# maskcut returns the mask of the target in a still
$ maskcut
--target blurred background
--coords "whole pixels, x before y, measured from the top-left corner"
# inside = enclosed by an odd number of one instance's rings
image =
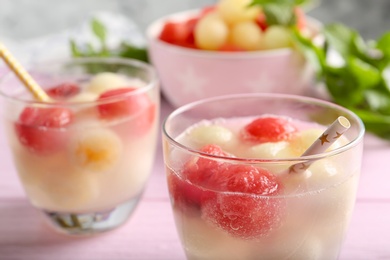
[[[150,22],[161,16],[174,12],[203,6],[212,4],[216,2],[215,0],[98,0],[37,0],[33,1],[29,0],[0,0],[0,38],[8,38],[16,40],[24,40],[34,38],[49,34],[53,34],[76,26],[86,19],[88,15],[97,11],[107,11],[115,13],[120,13],[134,21],[142,32]],[[336,21],[341,22],[356,29],[367,39],[375,38],[384,32],[390,29],[390,0],[323,0],[307,12],[313,17],[325,23]]]

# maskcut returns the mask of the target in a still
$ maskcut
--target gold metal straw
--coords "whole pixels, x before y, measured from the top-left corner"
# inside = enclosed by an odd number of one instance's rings
[[[16,75],[23,84],[24,84],[37,100],[45,102],[49,102],[51,100],[50,98],[28,73],[13,56],[1,42],[0,43],[0,55],[8,66]]]
[[[343,116],[340,116],[334,121],[316,141],[301,155],[303,156],[307,156],[321,153],[325,151],[341,136],[349,129],[351,125],[348,119]],[[310,160],[305,162],[295,164],[289,167],[289,173],[298,173],[306,170],[314,161]]]

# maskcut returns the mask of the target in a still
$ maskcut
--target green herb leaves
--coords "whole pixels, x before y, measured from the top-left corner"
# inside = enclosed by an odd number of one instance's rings
[[[366,126],[367,130],[383,138],[390,139],[390,32],[384,35],[376,41],[367,42],[354,30],[341,24],[334,23],[327,25],[323,28],[324,43],[320,46],[313,43],[311,39],[307,39],[297,30],[293,31],[298,46],[309,62],[314,66],[319,80],[324,82],[334,102],[339,104],[355,112],[362,119]],[[330,58],[331,54],[342,62],[334,63],[334,59]]]
[[[268,4],[270,5],[265,5],[263,9],[266,19],[267,24],[270,26],[275,25],[279,25],[290,26],[295,25],[296,21],[296,17],[293,11],[293,7],[288,5],[282,5],[280,6],[276,4]]]
[[[105,46],[106,36],[106,29],[102,23],[98,20],[97,19],[93,19],[91,23],[92,30],[98,39],[99,39],[103,46],[104,44]]]
[[[148,56],[146,48],[134,46],[126,42],[122,42],[118,48],[114,49],[109,49],[107,45],[107,31],[105,26],[100,21],[96,19],[92,19],[90,26],[93,33],[99,42],[100,48],[95,47],[90,43],[88,43],[83,46],[78,46],[74,40],[70,40],[70,46],[73,57],[115,57],[130,58],[148,62]]]
[[[251,6],[257,5],[261,7],[265,15],[267,24],[270,26],[274,25],[293,26],[295,25],[297,20],[296,14],[293,9],[304,4],[311,2],[311,0],[252,0]]]
[[[390,32],[387,32],[377,41],[376,48],[382,51],[384,55],[388,58],[390,58]]]

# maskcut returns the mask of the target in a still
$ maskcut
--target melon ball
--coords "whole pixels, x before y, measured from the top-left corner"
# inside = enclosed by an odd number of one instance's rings
[[[288,28],[278,25],[275,25],[268,27],[266,31],[264,33],[263,41],[263,45],[265,49],[270,49],[287,48],[292,46],[292,41],[291,34]]]
[[[233,24],[246,21],[253,21],[259,15],[261,11],[260,7],[256,6],[249,7],[252,1],[250,0],[220,0],[217,5],[217,10],[228,24]]]
[[[70,99],[69,102],[73,102],[77,103],[82,102],[92,102],[97,100],[98,99],[98,95],[92,92],[82,92],[78,94]]]
[[[228,129],[224,127],[215,125],[202,125],[191,130],[189,135],[193,142],[197,144],[197,146],[201,147],[208,144],[214,144],[218,145],[222,147],[228,146],[228,145],[234,138],[234,136],[232,132]]]
[[[247,22],[242,22],[234,24],[231,29],[230,36],[230,41],[237,46],[246,50],[258,50],[262,48],[262,43],[263,33],[260,28],[255,22],[251,21],[245,21]]]
[[[198,21],[197,25],[196,25],[194,33],[195,37],[195,42],[198,47],[202,49],[209,50],[217,50],[225,44],[227,40],[229,31],[228,27],[221,17],[215,11],[206,15]]]
[[[125,77],[119,75],[115,73],[108,72],[104,72],[96,75],[90,80],[89,84],[86,89],[88,91],[96,94],[99,95],[108,90],[110,90],[118,88],[123,88],[128,87],[128,83]]]
[[[289,150],[287,149],[289,144],[288,142],[282,141],[280,142],[269,142],[257,145],[252,147],[250,152],[253,157],[256,158],[267,159],[286,158],[291,157]]]
[[[268,159],[287,158],[291,158],[292,156],[289,149],[289,143],[284,141],[279,142],[269,142],[261,144],[254,146],[249,149],[249,153],[247,156],[251,158]],[[284,162],[276,163],[265,163],[262,167],[267,169],[275,174],[278,174],[285,171],[291,165]]]
[[[102,128],[87,128],[76,134],[71,141],[68,150],[73,163],[83,171],[96,173],[101,172],[106,172],[115,169],[122,155],[123,145],[118,135],[114,132],[108,129]]]

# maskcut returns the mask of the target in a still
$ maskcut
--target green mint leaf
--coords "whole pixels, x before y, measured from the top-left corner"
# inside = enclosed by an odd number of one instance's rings
[[[376,42],[366,43],[356,30],[340,24],[331,24],[324,27],[323,31],[325,38],[324,44],[320,46],[313,44],[310,39],[305,39],[296,29],[293,34],[298,49],[303,53],[306,58],[314,67],[318,73],[318,79],[324,83],[334,102],[351,110],[357,114],[365,124],[367,131],[377,135],[378,136],[390,140],[390,56],[389,51],[390,47],[390,33],[385,34]],[[329,63],[334,61],[327,56],[335,51],[345,61],[341,65],[335,66]]]
[[[372,62],[372,58],[369,53],[369,49],[367,45],[358,32],[342,24],[335,23],[325,26],[324,30],[324,34],[327,41],[330,46],[335,50],[346,60],[351,56],[356,56],[367,62]]]
[[[365,110],[350,108],[350,109],[358,115],[364,123],[366,130],[377,135],[378,136],[386,139],[390,139],[390,116],[386,115],[383,115],[379,113],[366,110]]]
[[[286,4],[280,5],[282,4],[268,4],[263,7],[263,11],[266,17],[266,21],[269,26],[276,25],[290,26],[295,25],[296,21],[296,18],[293,10],[293,6]]]
[[[70,47],[71,53],[73,57],[80,57],[82,56],[82,52],[78,49],[78,47],[76,43],[73,39],[70,39]]]
[[[358,106],[364,102],[364,98],[363,94],[364,90],[356,87],[357,85],[356,79],[350,73],[347,67],[333,67],[329,65],[325,67],[322,77],[323,80],[326,85],[329,92],[332,96],[333,100],[337,103],[343,106],[348,107]]]
[[[388,56],[389,61],[390,59],[390,32],[387,32],[379,38],[376,44],[376,48],[382,51],[385,56]]]
[[[292,35],[298,48],[303,54],[307,60],[314,68],[314,69],[319,75],[323,73],[323,69],[325,65],[326,61],[326,53],[324,49],[318,46],[314,45],[314,44],[311,39],[305,37],[301,34],[299,30],[295,29],[294,28]]]
[[[382,71],[382,76],[383,84],[387,91],[390,93],[390,62],[387,67]]]
[[[297,6],[301,6],[309,4],[313,1],[311,0],[295,0],[294,3],[295,1],[294,5]]]
[[[324,34],[326,39],[332,48],[333,48],[341,55],[345,58],[348,58],[352,53],[351,54],[351,49],[352,43],[353,43],[357,33],[353,30],[341,24],[331,24],[324,27]]]
[[[99,56],[97,55],[98,53],[98,52],[94,50],[94,48],[92,44],[91,43],[87,43],[86,46],[86,55],[89,56]]]
[[[253,0],[249,6],[255,6],[257,5],[261,7],[265,15],[267,24],[270,25],[275,25],[292,26],[296,24],[296,14],[294,10],[297,6],[301,6],[312,2],[312,0]]]
[[[106,36],[106,29],[105,27],[98,19],[94,18],[93,20],[92,18],[91,27],[93,32],[102,44],[104,46],[105,46]]]
[[[372,111],[376,111],[383,114],[388,115],[390,115],[390,96],[388,92],[387,93],[382,91],[376,90],[367,90],[364,94],[367,103],[369,107]]]
[[[352,56],[348,61],[348,65],[349,71],[354,78],[355,76],[357,87],[364,89],[367,89],[375,87],[380,81],[381,79],[381,72],[375,67],[354,56]]]
[[[351,44],[352,53],[363,58],[371,58],[369,52],[369,48],[368,46],[361,36],[356,32],[352,35]]]
[[[149,61],[148,53],[146,48],[142,48],[133,46],[127,43],[123,43],[121,47],[121,49],[119,53],[119,56],[127,58],[131,58],[139,60],[146,62],[150,62]]]

